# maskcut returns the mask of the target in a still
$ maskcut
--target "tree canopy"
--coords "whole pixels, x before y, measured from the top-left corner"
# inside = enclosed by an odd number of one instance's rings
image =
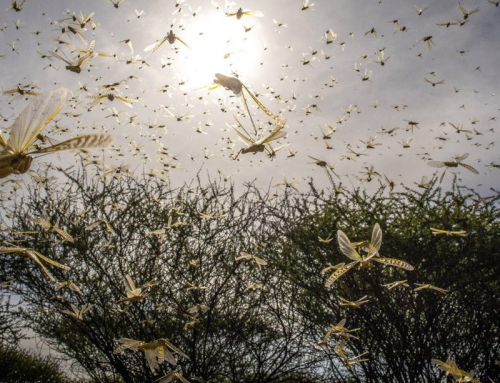
[[[452,360],[462,371],[474,371],[477,380],[500,379],[500,322],[500,261],[499,193],[487,199],[456,183],[451,191],[443,191],[434,181],[428,188],[395,193],[382,186],[375,192],[342,189],[333,183],[330,190],[318,191],[311,180],[309,192],[299,194],[289,186],[279,195],[250,184],[239,190],[221,178],[175,188],[155,178],[135,178],[127,174],[103,177],[82,166],[82,170],[58,169],[56,178],[48,178],[3,210],[1,280],[13,280],[10,290],[22,296],[23,310],[9,310],[10,316],[21,320],[94,380],[134,382],[173,379],[175,371],[188,381],[223,382],[401,382],[446,381],[445,372],[433,359]],[[348,247],[368,261],[358,262],[328,287],[324,286],[331,274],[352,261],[339,246],[339,229],[348,240]],[[372,229],[379,224],[381,240],[376,251],[369,245]],[[33,259],[33,250],[64,268],[44,262],[47,273]],[[387,257],[411,264],[413,270],[397,267]],[[131,340],[139,341],[122,350],[118,346]],[[26,249],[19,253],[5,251],[14,247]],[[154,348],[165,343],[165,349]]]

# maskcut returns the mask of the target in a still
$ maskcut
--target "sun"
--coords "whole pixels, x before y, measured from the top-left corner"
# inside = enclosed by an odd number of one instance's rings
[[[175,58],[179,63],[177,73],[182,79],[188,79],[185,88],[191,90],[211,85],[213,81],[215,73],[222,73],[229,76],[240,75],[244,77],[256,70],[261,56],[262,44],[259,40],[258,30],[252,29],[251,33],[245,32],[245,26],[252,25],[253,20],[249,18],[239,20],[222,16],[218,14],[212,14],[195,20],[186,30],[176,32],[179,36],[190,48],[178,43],[178,52]]]

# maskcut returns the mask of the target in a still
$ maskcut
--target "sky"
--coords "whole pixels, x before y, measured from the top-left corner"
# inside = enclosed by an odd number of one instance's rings
[[[435,0],[427,3],[396,0],[314,0],[304,11],[302,0],[257,0],[227,3],[204,0],[123,0],[117,8],[109,0],[57,0],[43,1],[27,0],[19,13],[12,9],[9,1],[3,0],[0,24],[0,84],[4,92],[31,84],[41,93],[63,86],[70,89],[74,97],[42,133],[58,142],[80,134],[109,133],[115,138],[111,148],[91,150],[88,162],[97,161],[111,176],[116,166],[124,166],[135,175],[152,172],[178,186],[198,175],[215,178],[221,172],[238,186],[253,180],[263,188],[283,183],[285,177],[300,190],[306,190],[310,176],[322,188],[330,185],[324,170],[311,157],[328,162],[334,181],[348,187],[373,187],[386,183],[385,176],[396,184],[395,191],[402,190],[401,184],[414,188],[425,177],[440,176],[445,169],[428,166],[428,161],[453,161],[456,155],[470,154],[463,162],[477,169],[478,175],[464,167],[450,168],[441,184],[447,188],[455,171],[462,183],[487,196],[491,187],[499,189],[500,169],[490,164],[500,164],[497,143],[499,111],[500,8],[487,1],[464,0],[459,3],[468,14],[466,19],[456,0]],[[214,88],[215,73],[238,78],[270,112],[287,121],[283,131],[288,135],[270,143],[274,148],[285,146],[271,158],[265,153],[237,153],[248,146],[237,137],[235,116],[248,133],[253,134],[252,123],[240,99],[224,87]],[[16,94],[3,94],[0,100],[0,129],[7,138],[15,118],[30,101]],[[267,136],[277,125],[247,96],[247,101],[259,135],[251,140]],[[67,64],[50,53],[74,58],[93,42],[97,56],[82,66],[81,74],[65,69]],[[36,157],[30,170],[36,173],[40,164],[64,166],[78,163],[75,152]],[[103,85],[117,83],[115,93],[134,101],[127,105],[117,99],[92,106],[95,96],[106,92]],[[95,29],[88,22],[78,36],[67,27],[80,28],[72,22],[72,15],[93,15]],[[165,38],[171,29],[178,39],[172,44],[166,41],[154,51],[144,49]],[[0,182],[29,178],[15,173]],[[233,15],[240,7],[248,13],[238,19]],[[324,139],[325,133],[334,130],[329,139]]]

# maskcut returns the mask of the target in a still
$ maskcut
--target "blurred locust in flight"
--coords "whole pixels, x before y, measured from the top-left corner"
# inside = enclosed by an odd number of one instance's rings
[[[175,43],[175,41],[179,41],[180,42],[187,47],[190,48],[186,43],[177,36],[176,36],[172,30],[170,30],[166,36],[162,39],[158,40],[154,43],[147,46],[144,50],[144,52],[148,52],[150,51],[149,55],[150,55],[160,48],[167,40],[171,45]]]
[[[465,236],[468,234],[463,230],[457,231],[453,231],[443,230],[439,229],[431,228],[432,234],[436,235],[440,235],[440,234],[448,236]]]
[[[244,10],[241,8],[240,8],[234,13],[226,13],[226,17],[229,17],[236,16],[236,19],[241,19],[244,15],[248,16],[261,17],[263,16],[263,13],[259,11]]]
[[[60,56],[59,54],[54,51],[50,51],[50,55],[66,63],[67,65],[65,68],[70,71],[78,74],[81,73],[82,65],[92,60],[97,54],[93,50],[96,41],[92,41],[90,45],[86,51],[82,55],[77,57],[73,59],[68,59],[70,58]]]
[[[126,338],[122,338],[118,341],[122,344],[112,352],[116,354],[120,353],[127,349],[144,351],[146,359],[151,370],[153,371],[166,360],[170,364],[173,366],[177,366],[177,361],[173,355],[172,351],[187,359],[191,359],[179,349],[176,347],[167,339],[162,338],[148,343],[142,341]]]
[[[11,128],[9,137],[6,141],[0,132],[0,178],[4,178],[13,173],[26,173],[30,168],[33,159],[32,154],[41,154],[52,153],[64,150],[83,149],[94,147],[105,147],[111,143],[112,139],[110,135],[97,134],[78,136],[63,142],[43,148],[34,148],[32,144],[36,140],[40,133],[53,118],[57,115],[64,105],[69,95],[69,90],[65,88],[60,88],[47,93],[44,93],[32,100],[17,118]]]
[[[460,382],[465,382],[480,383],[478,379],[474,379],[474,372],[469,372],[462,370],[457,366],[456,362],[448,358],[446,362],[436,359],[432,359],[432,362],[439,365],[440,369],[444,371],[446,376],[447,377],[451,375],[455,381]]]
[[[246,86],[238,79],[234,77],[229,77],[216,72],[214,82],[215,86],[209,87],[209,91],[215,89],[221,86],[227,90],[231,90],[234,95],[238,97],[244,106],[251,120],[254,130],[255,134],[257,134],[257,129],[255,125],[246,100],[243,89],[247,94],[265,114],[279,125],[284,125],[285,121],[280,119],[268,110]]]
[[[9,10],[13,9],[14,10],[17,12],[19,12],[21,11],[23,6],[27,1],[28,0],[12,0],[11,6],[12,7],[7,10]]]
[[[461,156],[455,156],[455,157],[453,161],[447,161],[443,162],[437,161],[432,161],[428,162],[428,166],[439,168],[443,167],[447,167],[443,173],[440,178],[440,183],[441,183],[445,175],[447,170],[452,167],[457,168],[459,165],[467,169],[475,174],[479,174],[479,171],[470,165],[461,162],[464,160],[468,157],[469,153],[466,153]]]

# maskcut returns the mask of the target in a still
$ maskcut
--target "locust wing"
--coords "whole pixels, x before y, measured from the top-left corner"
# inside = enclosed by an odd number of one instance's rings
[[[379,251],[381,246],[382,240],[382,231],[378,223],[376,223],[373,229],[372,234],[371,243],[370,241],[369,248],[370,254],[378,254]]]
[[[338,269],[333,273],[331,275],[328,279],[325,284],[326,287],[330,287],[333,283],[348,271],[354,266],[358,263],[356,262],[352,262]]]
[[[145,48],[144,47],[144,52],[148,52],[151,51],[150,54],[154,53],[157,50],[166,42],[168,37],[166,37],[161,40],[159,40],[149,45]]]
[[[31,154],[49,153],[66,150],[84,149],[91,148],[102,148],[107,146],[113,141],[113,137],[109,135],[105,134],[92,134],[90,135],[84,135],[75,137],[52,146],[47,147],[30,153]]]
[[[21,154],[30,146],[37,136],[53,118],[57,115],[64,105],[69,95],[69,90],[65,88],[60,88],[53,91],[42,94],[31,101],[28,105],[21,113],[13,124],[7,144],[7,149],[13,153]]]
[[[343,254],[347,256],[349,258],[357,262],[358,262],[362,261],[362,257],[359,254],[355,249],[355,248],[346,235],[340,230],[338,230],[337,235],[339,246]]]
[[[410,271],[413,271],[415,268],[408,263],[401,260],[396,259],[392,258],[373,258],[375,261],[383,264],[400,268]]]
[[[439,168],[446,166],[444,162],[436,161],[429,161],[427,164],[432,167]]]
[[[467,169],[475,174],[479,174],[479,171],[470,165],[459,162],[459,165]]]
[[[113,354],[117,354],[127,349],[138,350],[138,347],[144,344],[144,342],[128,338],[122,338],[118,340],[122,344],[116,348],[113,352]]]

